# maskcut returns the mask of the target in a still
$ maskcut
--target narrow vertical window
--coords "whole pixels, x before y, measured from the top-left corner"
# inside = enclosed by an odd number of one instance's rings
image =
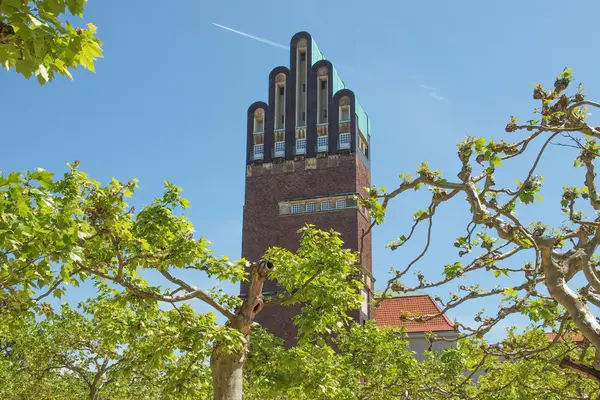
[[[308,65],[307,59],[308,43],[306,39],[302,38],[296,43],[296,93],[296,126],[304,126],[306,119],[307,96],[306,89]]]
[[[340,112],[339,119],[341,121],[350,121],[350,99],[348,96],[344,96],[340,99],[339,104],[339,109],[340,107],[339,114]]]
[[[305,126],[300,128],[296,128],[296,138],[295,136],[296,141],[294,154],[297,155],[302,155],[306,154],[306,130]]]
[[[338,148],[345,150],[351,149],[351,131],[352,123],[350,119],[350,113],[351,109],[350,106],[351,99],[347,96],[343,96],[339,102],[339,125],[338,129],[339,135],[339,139]]]
[[[253,139],[253,143],[252,160],[264,160],[264,116],[265,114],[264,109],[260,108],[254,112],[254,118]]]
[[[285,127],[285,103],[286,81],[286,77],[284,73],[279,73],[276,78],[275,99],[275,130],[282,129]]]
[[[254,112],[253,132],[263,132],[264,130],[264,109],[260,108]]]
[[[263,160],[264,158],[264,134],[262,133],[254,133],[253,136],[253,150],[252,159],[255,160]]]
[[[278,130],[274,132],[275,143],[274,144],[274,152],[273,156],[277,158],[284,157],[285,155],[285,130]]]
[[[318,69],[317,74],[317,110],[318,108],[317,123],[319,124],[323,124],[327,122],[328,98],[328,76],[329,72],[327,67],[323,66]]]

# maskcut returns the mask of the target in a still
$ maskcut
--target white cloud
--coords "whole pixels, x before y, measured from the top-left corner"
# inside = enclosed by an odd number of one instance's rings
[[[443,100],[445,98],[437,92],[439,92],[440,91],[436,88],[428,85],[422,84],[420,84],[419,87],[424,90],[428,92],[429,96],[439,101]]]

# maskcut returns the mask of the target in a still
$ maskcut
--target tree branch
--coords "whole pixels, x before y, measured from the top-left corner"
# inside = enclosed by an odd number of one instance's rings
[[[217,302],[208,294],[200,289],[196,289],[182,280],[173,276],[166,270],[160,270],[159,272],[166,278],[171,282],[176,284],[182,287],[186,290],[188,294],[194,293],[196,298],[201,300],[210,305],[218,311],[228,319],[233,318],[235,314],[231,311]]]
[[[189,300],[196,298],[202,300],[213,307],[227,318],[230,319],[235,315],[233,313],[217,303],[207,294],[201,290],[192,288],[188,285],[192,290],[183,295],[175,296],[162,295],[144,290],[122,278],[118,278],[91,268],[85,267],[82,263],[77,263],[80,268],[99,277],[112,281],[119,284],[138,296],[144,298],[163,302],[174,303]],[[176,280],[182,282],[184,281]]]

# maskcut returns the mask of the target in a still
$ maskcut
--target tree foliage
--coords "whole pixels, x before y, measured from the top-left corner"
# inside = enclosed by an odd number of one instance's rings
[[[165,328],[170,332],[163,341],[152,342],[157,355],[164,351],[170,354],[172,341],[180,335],[187,340],[202,338],[213,347],[210,362],[216,399],[240,399],[242,394],[242,373],[248,350],[247,338],[254,324],[254,318],[266,302],[303,303],[303,314],[296,319],[302,341],[313,341],[323,332],[332,333],[340,329],[348,319],[347,311],[360,305],[356,276],[355,255],[344,249],[337,233],[319,231],[309,226],[303,229],[299,250],[295,254],[283,249],[274,249],[267,254],[268,260],[251,263],[241,260],[234,262],[213,255],[205,238],[195,238],[193,225],[179,212],[190,205],[181,195],[181,189],[166,181],[164,195],[138,210],[125,202],[138,187],[135,181],[123,183],[114,179],[107,185],[102,185],[79,170],[75,161],[63,178],[55,180],[52,173],[40,169],[23,174],[11,173],[0,178],[0,299],[7,312],[18,316],[37,306],[47,296],[62,297],[67,287],[92,282],[103,287],[109,284],[122,288],[128,296],[134,296],[151,304],[161,302],[176,308],[183,321]],[[248,279],[248,292],[244,299],[229,296],[217,290],[201,290],[205,282],[201,279],[193,285],[177,276],[185,270],[223,281],[237,282]],[[271,273],[283,284],[286,290],[277,298],[263,299],[262,286]],[[213,312],[199,313],[184,304],[192,300],[201,301],[223,316],[226,322],[220,325]],[[144,276],[150,270],[161,277],[162,281],[152,285]],[[192,335],[187,324],[197,329]]]
[[[115,290],[103,286],[100,295],[80,304],[77,310],[64,303],[57,312],[47,302],[38,306],[39,314],[28,313],[21,319],[4,311],[0,334],[6,346],[3,378],[10,381],[37,382],[34,387],[24,386],[7,389],[6,399],[10,391],[19,398],[32,398],[34,390],[47,396],[61,396],[65,398],[110,399],[178,399],[206,397],[211,392],[210,371],[206,364],[211,351],[207,338],[214,326],[214,318],[197,315],[187,305],[167,311],[161,310],[156,302],[149,302],[122,294]]]
[[[409,400],[479,399],[488,400],[531,399],[535,400],[584,399],[596,399],[600,392],[597,384],[592,380],[559,366],[559,362],[566,354],[583,359],[593,358],[593,351],[567,339],[548,347],[548,339],[542,329],[530,328],[520,335],[511,329],[507,333],[506,348],[510,343],[530,352],[528,358],[491,354],[487,349],[488,344],[480,339],[469,338],[461,339],[455,346],[439,351],[426,350],[424,361],[418,363],[409,347],[408,336],[400,329],[380,329],[370,322],[363,326],[356,325],[333,338],[330,344],[321,343],[301,344],[291,348],[281,347],[279,341],[261,330],[254,331],[252,339],[252,351],[246,370],[246,395],[248,399],[301,399],[382,400],[394,398]]]
[[[442,314],[461,305],[493,297],[502,298],[502,304],[495,314],[476,313],[474,325],[458,323],[465,336],[482,337],[502,320],[512,315],[523,314],[542,327],[556,330],[559,339],[570,331],[581,332],[600,355],[600,325],[592,309],[600,304],[600,283],[597,251],[600,240],[600,199],[597,192],[594,161],[599,155],[600,128],[589,123],[589,107],[600,107],[598,103],[587,100],[581,83],[571,95],[566,92],[573,79],[571,69],[567,68],[556,78],[553,89],[545,90],[541,84],[534,84],[533,98],[540,103],[534,111],[535,118],[524,124],[516,117],[512,117],[504,130],[512,136],[524,131],[525,136],[513,142],[469,136],[458,145],[458,171],[454,180],[423,162],[414,175],[402,174],[400,186],[391,190],[373,188],[363,204],[372,210],[373,225],[382,223],[390,203],[410,191],[428,189],[432,195],[429,204],[413,214],[414,223],[411,231],[389,244],[391,250],[397,250],[414,237],[419,225],[426,224],[427,231],[422,252],[405,267],[395,269],[384,291],[384,297],[390,293],[432,289],[455,283],[458,291],[446,299],[438,298],[443,305]],[[444,266],[442,279],[430,278],[415,269],[430,247],[434,220],[440,209],[452,200],[456,202],[465,201],[469,214],[464,235],[458,237],[454,243],[461,261],[451,262]],[[528,217],[528,207],[538,206],[543,200],[540,196],[544,179],[538,172],[541,159],[552,144],[562,145],[565,150],[575,148],[573,172],[567,175],[554,172],[545,180],[559,181],[564,187],[561,200],[553,208],[563,214],[563,224],[550,227],[550,221],[537,221]],[[600,381],[599,362],[580,364],[566,358],[563,363]],[[471,285],[460,284],[460,279],[478,273],[478,283]],[[525,169],[518,167],[503,172],[505,164],[531,162]],[[432,315],[406,316],[406,319],[425,320],[436,317]],[[418,280],[416,285],[408,284],[408,272],[414,272]],[[583,182],[583,186],[575,186],[571,179],[577,177]],[[508,175],[515,179],[508,184],[501,178]],[[536,145],[538,146],[529,161],[527,157]],[[490,288],[487,282],[500,282]],[[503,351],[509,355],[518,350]]]
[[[86,27],[73,27],[66,17],[83,17],[84,7],[87,0],[0,0],[0,65],[4,68],[14,70],[28,79],[35,74],[40,84],[52,81],[57,74],[72,78],[71,71],[81,66],[91,71],[95,70],[94,63],[97,58],[102,57],[101,43],[96,36],[96,27],[89,22]]]
[[[408,342],[405,334],[399,329],[380,330],[372,321],[364,326],[355,324],[349,329],[341,331],[328,342],[301,343],[291,348],[281,346],[280,341],[261,330],[257,330],[252,338],[252,352],[249,359],[247,374],[247,394],[249,399],[258,399],[263,398],[280,399],[386,399],[403,396],[406,391],[415,392],[424,382],[412,353],[408,348]]]

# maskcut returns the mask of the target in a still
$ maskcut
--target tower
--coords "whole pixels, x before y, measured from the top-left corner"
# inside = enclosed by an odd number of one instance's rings
[[[365,284],[363,305],[354,316],[360,323],[371,317],[368,303],[373,294],[373,283],[371,259],[371,234],[362,235],[367,232],[371,221],[368,213],[357,205],[356,196],[364,196],[370,184],[370,121],[353,92],[345,86],[331,62],[326,60],[309,34],[302,31],[291,38],[289,67],[279,66],[271,71],[268,82],[268,103],[256,102],[248,108],[246,178],[243,223],[242,256],[249,260],[259,260],[269,247],[277,246],[296,251],[299,239],[298,230],[308,222],[320,229],[333,229],[340,233],[346,248],[360,252],[360,267]],[[265,307],[257,316],[257,320],[271,332],[285,339],[288,344],[294,342],[296,332],[291,320],[299,309],[274,305]],[[267,281],[264,287],[264,295],[276,295],[278,290],[277,282]],[[241,283],[241,296],[246,295],[246,285]]]

